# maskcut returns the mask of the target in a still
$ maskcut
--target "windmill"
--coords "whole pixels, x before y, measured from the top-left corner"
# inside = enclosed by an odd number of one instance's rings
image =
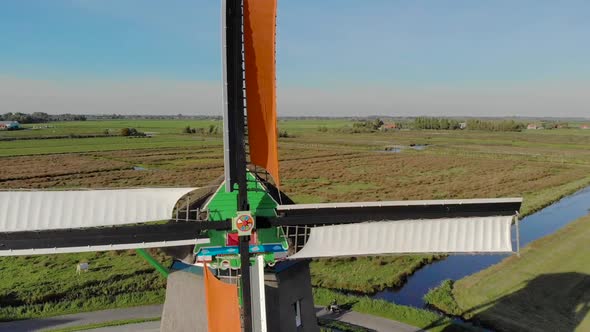
[[[37,255],[92,251],[190,246],[191,252],[176,255],[192,265],[203,266],[209,331],[223,330],[230,322],[232,330],[316,330],[314,322],[297,327],[300,311],[314,310],[293,302],[295,319],[288,318],[271,328],[266,319],[271,308],[265,304],[264,267],[283,266],[317,257],[343,257],[392,254],[439,253],[513,253],[511,228],[523,200],[519,198],[295,204],[280,190],[275,89],[275,24],[277,0],[223,0],[222,13],[224,58],[224,176],[222,182],[211,188],[157,188],[55,191],[0,191],[0,254],[0,256]],[[225,272],[235,271],[239,279],[239,289],[234,285],[218,283]],[[206,330],[208,326],[195,326],[194,330]],[[295,272],[304,274],[305,267]],[[292,324],[290,328],[280,324]]]

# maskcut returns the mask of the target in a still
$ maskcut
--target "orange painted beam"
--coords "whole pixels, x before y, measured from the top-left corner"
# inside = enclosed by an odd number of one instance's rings
[[[278,138],[276,100],[276,24],[277,0],[244,0],[244,40],[246,95],[246,104],[248,120],[248,134],[251,162],[266,169],[270,174],[276,184],[280,185],[278,157]]]
[[[238,297],[238,291],[237,286],[225,283],[216,278],[212,273],[206,265],[204,268],[204,279],[207,310],[208,332],[241,332],[241,327]]]

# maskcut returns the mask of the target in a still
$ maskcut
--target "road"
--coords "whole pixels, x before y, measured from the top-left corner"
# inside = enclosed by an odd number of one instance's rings
[[[4,323],[0,323],[0,331],[22,332],[27,331],[40,331],[52,329],[58,329],[70,327],[88,325],[121,320],[138,319],[144,319],[160,317],[163,305],[152,305],[150,306],[145,306],[108,310],[80,313],[46,318],[16,321]],[[131,330],[119,329],[118,331],[133,331]],[[123,328],[126,326],[119,326],[116,328]],[[159,327],[159,322],[154,322]],[[158,332],[159,329],[153,330]]]
[[[151,306],[146,306],[99,311],[60,316],[47,318],[0,323],[0,331],[22,332],[27,331],[41,331],[51,329],[58,329],[76,326],[80,326],[121,320],[138,319],[146,319],[160,316],[162,311],[162,305],[155,305]],[[413,332],[422,331],[421,329],[399,322],[383,318],[351,311],[347,311],[337,314],[328,313],[320,307],[316,307],[318,317],[330,319],[360,326],[376,331],[407,332]],[[137,332],[141,331],[154,332],[159,331],[160,321],[149,322],[101,328],[90,330],[94,332]]]
[[[89,330],[89,331],[94,332],[160,332],[160,321],[151,321],[153,322],[148,322],[135,324],[131,324],[120,326],[107,327]]]
[[[341,313],[335,314],[330,313],[319,307],[316,307],[318,317],[330,319],[359,326],[376,331],[408,332],[414,332],[423,331],[422,329],[396,321],[371,315],[350,311],[345,311]]]

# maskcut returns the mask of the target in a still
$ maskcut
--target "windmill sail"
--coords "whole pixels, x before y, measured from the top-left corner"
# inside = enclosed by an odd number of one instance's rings
[[[276,184],[280,184],[278,157],[278,143],[276,101],[276,63],[275,59],[276,53],[275,41],[276,37],[276,22],[277,0],[244,0],[244,50],[246,91],[248,127],[248,135],[250,159],[253,164],[263,167],[269,172]]]
[[[389,254],[438,253],[512,253],[512,225],[522,202],[522,198],[500,198],[498,199],[476,199],[372,202],[305,204],[282,205],[277,207],[277,214],[281,217],[273,224],[281,225],[292,247],[292,252],[288,259],[297,259],[323,257],[342,257]]]
[[[197,188],[145,188],[141,189],[46,191],[0,191],[0,256],[62,253],[176,246],[202,243],[208,240],[197,238],[204,225],[197,223],[186,223],[143,225],[150,222],[170,220],[178,200]]]
[[[408,220],[362,223],[318,227],[311,229],[309,239],[304,247],[289,259],[328,257],[344,257],[389,254],[459,253],[512,253],[511,232],[511,225],[514,217],[508,216],[491,217],[453,218]]]
[[[39,231],[87,227],[112,226],[170,219],[175,205],[179,199],[197,188],[144,188],[140,189],[52,191],[14,191],[0,192],[0,232]]]

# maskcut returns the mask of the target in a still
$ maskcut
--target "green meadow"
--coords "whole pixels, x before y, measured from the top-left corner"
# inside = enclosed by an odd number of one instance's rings
[[[116,135],[121,128],[135,128],[139,131],[158,134],[180,134],[182,129],[187,126],[198,128],[204,128],[213,125],[221,126],[221,120],[103,120],[90,120],[86,121],[76,121],[54,122],[39,124],[27,124],[23,125],[24,130],[0,132],[0,137],[26,137],[45,136],[80,135],[104,134],[106,129]]]
[[[279,139],[282,184],[281,189],[300,203],[322,202],[523,196],[526,200],[521,213],[528,214],[590,184],[590,130],[565,129],[512,132],[421,130],[402,130],[352,133],[353,121],[336,119],[332,120],[279,120],[279,129],[288,133]],[[41,138],[0,142],[0,185],[1,189],[22,188],[86,188],[160,186],[204,186],[223,173],[222,139],[219,134],[184,134],[184,127],[204,128],[221,125],[220,121],[200,120],[114,120],[51,123],[45,128],[0,133],[0,137]],[[131,252],[5,258],[0,259],[0,319],[7,320],[48,316],[83,311],[158,303],[163,301],[165,283],[148,264]],[[336,290],[352,291],[369,295],[379,290],[401,285],[414,271],[437,257],[429,256],[387,256],[313,261],[311,271],[318,303],[322,303],[322,296]],[[449,323],[437,315],[360,296],[364,299],[352,309],[438,330],[444,329],[432,323],[442,319],[441,327]],[[83,138],[46,138],[53,136],[102,135],[109,129],[109,135],[118,133],[122,128],[135,128],[152,136],[132,138],[119,136]],[[75,275],[75,263],[88,260],[92,266],[88,274]],[[156,251],[158,259],[167,263],[170,259]],[[457,297],[460,308],[465,308],[461,301],[468,295]],[[422,150],[414,150],[411,145],[426,145]],[[399,152],[385,151],[391,147],[399,148]],[[462,283],[456,283],[453,288],[456,293]],[[471,288],[475,291],[481,285],[477,283]]]
[[[112,308],[118,308],[161,303],[165,294],[165,281],[151,266],[132,251],[118,252],[86,253],[59,255],[8,257],[0,259],[0,275],[2,279],[0,286],[0,320],[10,320],[43,317]],[[81,262],[89,262],[89,272],[76,273],[76,265]],[[154,252],[157,258],[164,263],[171,263],[170,259],[164,255]]]
[[[108,137],[86,138],[75,138],[53,139],[32,140],[0,141],[0,156],[13,156],[26,155],[49,154],[72,153],[106,151],[133,150],[161,148],[185,147],[186,148],[197,148],[205,146],[221,146],[218,141],[212,141],[206,138],[199,138],[177,135],[171,136],[143,137]]]

